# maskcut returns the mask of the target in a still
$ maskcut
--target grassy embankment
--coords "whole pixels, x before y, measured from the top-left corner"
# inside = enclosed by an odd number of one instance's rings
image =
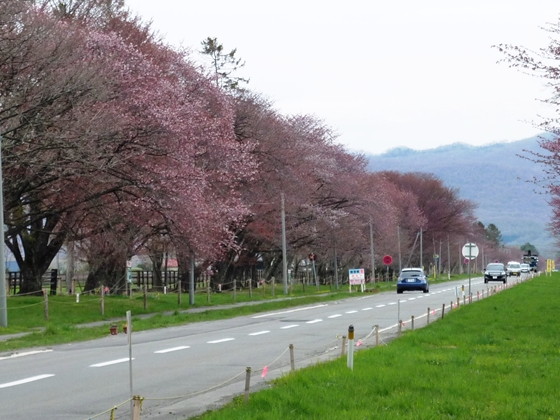
[[[425,328],[408,332],[388,345],[359,351],[354,354],[353,370],[348,369],[346,357],[297,371],[274,381],[271,388],[250,395],[248,403],[241,396],[222,409],[196,418],[205,420],[238,419],[388,419],[560,419],[560,403],[557,374],[560,370],[560,272],[552,276],[541,276],[471,305],[464,306]]]
[[[28,334],[0,342],[0,351],[6,351],[101,338],[109,334],[108,325],[115,319],[120,319],[117,323],[120,332],[127,311],[131,311],[134,331],[152,329],[203,321],[209,321],[325,301],[330,301],[359,296],[356,287],[351,294],[347,285],[336,290],[328,286],[322,286],[318,289],[314,286],[295,286],[288,295],[283,295],[283,285],[276,284],[273,291],[271,285],[253,290],[251,296],[248,290],[234,292],[212,293],[209,298],[205,292],[196,292],[194,305],[189,305],[189,294],[183,294],[179,305],[178,294],[147,293],[146,297],[137,291],[131,298],[123,296],[106,296],[104,300],[104,314],[101,314],[101,296],[88,294],[80,295],[78,303],[75,296],[48,296],[47,305],[43,296],[7,296],[8,327],[0,327],[0,336],[24,332]],[[395,290],[395,282],[380,282],[375,285],[375,290],[381,291]],[[91,323],[102,323],[103,325],[84,327],[78,326]],[[220,308],[222,305],[240,304],[233,308]],[[447,281],[447,277],[443,277],[439,282]],[[367,284],[368,289],[372,289],[373,285]],[[240,305],[243,303],[251,303],[251,305]],[[193,313],[192,309],[201,310]],[[457,276],[453,280],[461,278]],[[282,299],[288,297],[293,299]]]

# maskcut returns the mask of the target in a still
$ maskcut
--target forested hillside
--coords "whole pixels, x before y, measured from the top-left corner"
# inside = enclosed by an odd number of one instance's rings
[[[540,151],[537,137],[508,143],[500,143],[477,147],[458,143],[429,150],[417,151],[410,149],[395,149],[381,155],[370,155],[368,168],[373,171],[392,170],[403,172],[427,172],[435,174],[448,186],[459,189],[459,195],[478,204],[476,215],[485,226],[493,222],[500,230],[505,243],[509,245],[521,245],[527,242],[534,244],[542,252],[551,248],[553,241],[547,229],[551,211],[543,190],[530,181],[535,178],[542,179],[544,175],[542,166],[520,156],[529,156],[524,150]]]

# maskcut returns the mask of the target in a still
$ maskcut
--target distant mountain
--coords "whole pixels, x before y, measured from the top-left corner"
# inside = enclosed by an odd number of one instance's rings
[[[506,143],[499,143],[483,146],[474,146],[458,143],[429,150],[417,151],[406,148],[397,148],[380,155],[369,155],[368,170],[373,171],[391,170],[401,172],[427,172],[433,174],[443,181],[446,186],[458,189],[460,197],[475,202],[478,207],[475,212],[478,219],[486,226],[491,223],[495,224],[501,232],[505,243],[514,246],[519,246],[529,242],[537,247],[540,253],[553,253],[554,241],[547,228],[552,212],[547,200],[548,196],[530,181],[535,178],[540,179],[544,177],[543,167],[519,156],[529,156],[523,150],[543,151],[539,146],[537,137]]]

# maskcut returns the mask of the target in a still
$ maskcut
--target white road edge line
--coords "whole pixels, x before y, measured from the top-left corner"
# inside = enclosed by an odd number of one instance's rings
[[[314,306],[310,307],[307,307],[296,309],[279,312],[272,313],[260,315],[252,317],[254,319],[265,317],[278,315],[291,313],[305,310],[314,309],[322,307],[329,306],[326,304],[323,304]]]
[[[50,349],[45,349],[47,350],[42,350],[32,351],[21,353],[15,353],[9,356],[1,357],[0,356],[0,360],[10,359],[20,357],[31,355],[38,354],[46,352],[51,352],[54,350]]]
[[[55,376],[54,374],[42,374],[44,375],[40,375],[20,380],[2,384],[0,384],[0,388],[5,388],[9,387],[23,384]]]

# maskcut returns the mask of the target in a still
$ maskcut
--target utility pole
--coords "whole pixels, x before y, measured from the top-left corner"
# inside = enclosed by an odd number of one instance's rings
[[[420,229],[420,266],[422,269],[424,268],[423,263],[423,244],[422,233],[422,229]]]
[[[2,230],[2,239],[0,251],[0,326],[4,327],[8,326],[7,310],[6,287],[6,277],[5,250],[5,240],[4,217],[3,192],[3,185],[2,164],[1,166],[2,156],[1,152],[2,144],[2,138],[0,134],[0,227]]]
[[[400,273],[402,269],[401,256],[401,250],[400,233],[400,226],[397,225],[398,246],[399,260],[399,273]]]
[[[372,281],[375,286],[375,270],[374,255],[373,234],[373,230],[371,216],[369,221],[370,235],[370,247],[371,261],[372,277]]]
[[[284,193],[281,193],[281,208],[282,230],[282,257],[283,279],[284,295],[288,294],[287,279],[287,260],[286,237],[285,213],[285,202]]]

